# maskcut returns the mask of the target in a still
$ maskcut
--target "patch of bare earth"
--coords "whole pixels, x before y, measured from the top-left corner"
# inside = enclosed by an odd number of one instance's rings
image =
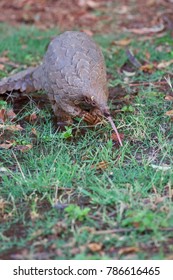
[[[37,0],[39,1],[31,0],[14,0],[10,1],[2,0],[0,2],[0,22],[5,22],[17,25],[22,23],[27,24],[33,24],[41,28],[46,28],[57,27],[62,30],[69,29],[73,29],[76,27],[85,28],[93,32],[121,32],[127,29],[134,28],[141,28],[154,26],[160,24],[162,24],[171,30],[173,26],[173,2],[170,0],[145,0],[147,1],[139,0],[138,1],[126,0],[121,1],[115,0],[70,0],[66,1],[60,0]]]

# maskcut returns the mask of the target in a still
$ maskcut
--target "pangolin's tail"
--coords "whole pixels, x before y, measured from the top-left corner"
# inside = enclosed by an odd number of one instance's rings
[[[26,92],[28,93],[33,91],[33,92],[41,89],[42,88],[40,78],[41,71],[41,67],[40,66],[38,67],[31,67],[25,70],[13,75],[9,77],[6,77],[0,80],[0,94],[7,93],[5,92],[10,92],[15,90],[21,92]]]

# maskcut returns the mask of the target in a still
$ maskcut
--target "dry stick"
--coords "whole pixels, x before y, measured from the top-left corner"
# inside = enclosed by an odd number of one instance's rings
[[[12,153],[16,161],[18,167],[24,180],[26,180],[25,176],[20,165],[20,163],[19,163],[17,158],[14,152],[12,150]]]
[[[134,56],[133,52],[129,49],[127,49],[126,52],[126,54],[128,58],[132,65],[136,67],[136,68],[140,68],[142,65],[138,59]]]
[[[173,228],[169,227],[170,228],[160,228],[161,231],[173,231]]]
[[[120,136],[116,127],[111,117],[112,116],[108,116],[107,118],[111,125],[116,134],[116,135],[121,146],[123,146]]]
[[[96,235],[103,235],[107,234],[122,233],[131,232],[138,229],[132,228],[120,228],[118,229],[102,230],[94,231],[93,234]],[[173,231],[173,228],[159,228],[160,231],[170,232]],[[151,231],[153,231],[149,229],[145,230],[149,232]]]
[[[132,87],[135,86],[140,86],[145,85],[143,86],[153,84],[158,85],[156,84],[161,85],[169,84],[167,82],[167,81],[162,81],[158,82],[150,82],[136,83],[129,84],[128,86]]]
[[[130,232],[135,229],[129,228],[131,229],[118,228],[120,229],[116,229],[104,230],[99,230],[92,233],[95,235],[110,234],[119,233],[123,233]]]

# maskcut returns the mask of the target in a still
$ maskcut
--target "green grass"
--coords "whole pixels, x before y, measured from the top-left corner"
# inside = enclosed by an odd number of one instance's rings
[[[129,63],[124,48],[112,45],[111,41],[121,39],[110,34],[110,37],[98,35],[96,39],[102,47],[105,55],[108,72],[111,76],[109,83],[121,85],[120,92],[124,97],[121,103],[120,97],[111,95],[111,110],[114,117],[114,110],[118,108],[121,112],[117,114],[115,120],[120,132],[124,134],[123,148],[117,148],[116,144],[111,138],[111,130],[109,125],[90,128],[83,122],[76,122],[64,132],[60,132],[56,127],[53,121],[53,113],[44,95],[40,95],[46,103],[38,109],[38,96],[21,103],[0,103],[5,108],[13,107],[18,116],[13,122],[7,121],[7,124],[20,124],[24,129],[20,131],[2,131],[1,142],[13,141],[13,146],[9,149],[0,149],[0,258],[23,259],[157,259],[167,259],[173,250],[173,206],[172,202],[173,182],[173,144],[172,140],[173,128],[170,117],[164,114],[172,108],[172,102],[164,99],[166,94],[173,94],[168,84],[161,88],[153,85],[137,87],[135,92],[127,85],[132,82],[157,81],[168,75],[169,68],[162,70],[156,70],[149,74],[135,69],[135,74],[127,83],[125,74],[117,70]],[[23,27],[17,29],[7,26],[1,25],[0,51],[3,57],[5,50],[10,60],[23,66],[35,64],[40,60],[50,39],[59,32],[53,29],[48,32],[39,31],[33,27],[29,28]],[[140,61],[146,52],[150,53],[151,63],[172,59],[172,53],[165,53],[164,48],[173,42],[168,33],[164,38],[154,39],[152,43],[148,41],[142,43],[135,38],[131,38],[131,49],[137,52],[137,56]],[[19,145],[33,145],[27,152],[20,152]],[[2,78],[13,70],[7,66],[0,74]],[[34,123],[29,122],[27,117],[36,112],[37,118]],[[103,161],[107,162],[105,168],[98,168]],[[157,53],[154,49],[159,46],[164,50]],[[95,250],[93,243],[100,244],[100,249]],[[123,248],[132,247],[128,254]]]

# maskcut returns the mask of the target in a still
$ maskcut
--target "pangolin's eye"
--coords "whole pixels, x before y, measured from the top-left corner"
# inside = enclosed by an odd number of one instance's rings
[[[91,100],[89,97],[85,96],[84,99],[85,102],[89,104],[91,104],[92,101]]]
[[[91,101],[91,104],[92,106],[96,106],[96,102],[95,101]]]

